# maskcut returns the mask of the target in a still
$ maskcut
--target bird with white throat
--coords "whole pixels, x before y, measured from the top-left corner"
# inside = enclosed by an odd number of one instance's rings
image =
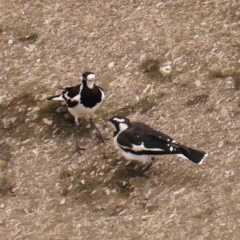
[[[100,132],[94,123],[92,119],[93,114],[100,106],[105,98],[105,95],[103,89],[95,84],[95,74],[92,72],[86,72],[82,74],[81,80],[81,84],[71,87],[67,87],[62,89],[62,93],[59,95],[51,96],[46,100],[59,101],[64,102],[67,106],[68,110],[73,116],[75,120],[76,128],[75,134],[76,138],[75,147],[76,145],[76,152],[80,153],[81,150],[85,150],[85,148],[80,148],[78,140],[78,128],[79,124],[78,119],[85,115],[89,115],[90,122],[91,126],[95,129],[100,140],[103,144],[105,142]]]

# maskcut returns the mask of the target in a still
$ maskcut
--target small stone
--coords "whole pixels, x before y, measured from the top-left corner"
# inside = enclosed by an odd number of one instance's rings
[[[1,203],[0,206],[1,209],[4,209],[5,207],[4,203]]]
[[[60,205],[63,205],[66,201],[66,199],[64,198],[60,201]]]
[[[164,76],[166,76],[170,74],[172,69],[171,65],[166,65],[168,66],[161,67],[159,70],[162,74]]]
[[[198,79],[197,81],[196,79],[195,84],[197,87],[200,87],[201,83]]]
[[[232,176],[234,175],[234,171],[232,170],[229,170],[225,171],[225,173],[227,177]]]
[[[84,179],[80,181],[83,185],[85,184],[85,180]]]
[[[219,148],[222,148],[224,145],[224,141],[220,141],[218,145]]]
[[[151,215],[145,215],[141,216],[141,218],[144,222],[145,221],[151,218],[153,216]]]
[[[112,62],[108,64],[108,68],[112,68],[116,65],[114,64],[116,63]]]
[[[175,195],[177,195],[183,193],[185,190],[185,188],[181,188],[181,189],[172,193]]]
[[[156,8],[157,7],[164,5],[164,3],[162,2],[160,2],[156,4]]]
[[[118,215],[120,216],[126,213],[128,211],[125,209],[121,211],[120,211]]]
[[[35,148],[34,150],[31,151],[37,156],[39,153]]]
[[[53,121],[51,120],[46,119],[48,118],[44,118],[42,119],[43,123],[47,124],[45,125],[49,125],[49,126],[53,124]]]
[[[9,39],[8,42],[9,45],[12,45],[13,43],[13,39]]]
[[[109,196],[110,195],[110,191],[107,187],[105,190],[106,195]]]
[[[35,43],[31,43],[29,44],[23,48],[27,51],[32,51],[36,48],[36,44]]]
[[[93,190],[91,194],[89,195],[92,195],[96,193],[97,191],[98,190]]]
[[[15,187],[11,189],[11,192],[14,193],[20,188],[17,187]]]
[[[36,62],[39,63],[41,62],[41,59],[37,59]]]
[[[143,91],[143,95],[144,94],[153,86],[150,84],[149,83]]]

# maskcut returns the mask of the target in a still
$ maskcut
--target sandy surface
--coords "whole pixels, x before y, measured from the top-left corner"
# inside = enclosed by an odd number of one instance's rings
[[[42,239],[46,240],[107,239],[240,239],[240,120],[240,4],[235,0],[191,1],[139,1],[135,0],[125,1],[82,1],[56,0],[50,1],[2,0],[0,24],[1,77],[0,102],[0,239]],[[45,98],[59,92],[61,87],[78,84],[82,73],[89,70],[94,71],[98,82],[105,90],[107,99],[96,114],[95,123],[106,137],[112,137],[112,132],[102,119],[118,114],[127,116],[132,120],[143,121],[155,128],[168,134],[184,144],[207,151],[209,156],[201,167],[173,156],[160,157],[148,173],[149,178],[131,178],[128,171],[134,166],[125,164],[113,147],[112,141],[107,141],[105,146],[101,145],[85,119],[80,122],[81,144],[88,149],[81,155],[74,154],[74,120],[60,104],[47,102]],[[171,75],[163,76],[158,69],[167,65],[172,67]]]

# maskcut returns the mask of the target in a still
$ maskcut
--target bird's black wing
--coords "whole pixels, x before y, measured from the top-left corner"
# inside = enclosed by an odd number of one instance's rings
[[[167,154],[171,153],[173,154],[177,154],[181,151],[179,150],[180,146],[174,139],[167,135],[161,132],[155,130],[143,123],[137,122],[139,123],[134,123],[131,127],[124,131],[118,136],[117,141],[121,148],[122,148],[126,151],[132,152],[132,153],[141,155],[142,154],[157,154],[155,155],[163,154]]]
[[[78,85],[73,87],[67,87],[63,89],[62,96],[65,102],[69,108],[72,108],[79,104],[80,99],[80,95],[78,98],[77,96],[79,95],[80,89],[81,84]]]
[[[69,98],[73,98],[79,94],[80,90],[80,88],[81,84],[80,84],[78,85],[77,85],[73,87],[67,87],[63,89],[63,94],[67,95]]]

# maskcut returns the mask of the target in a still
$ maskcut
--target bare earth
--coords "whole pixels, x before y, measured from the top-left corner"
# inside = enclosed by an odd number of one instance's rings
[[[134,0],[124,1],[118,0],[102,1],[38,0],[34,1],[20,0],[1,0],[0,37],[1,64],[0,93],[0,239],[52,240],[101,239],[240,239],[240,65],[240,3],[236,0],[192,0],[184,1]],[[112,141],[107,141],[106,145],[101,145],[85,119],[80,124],[81,144],[88,149],[81,155],[74,154],[74,121],[63,105],[46,101],[46,97],[60,92],[58,88],[79,84],[81,73],[88,70],[94,71],[100,85],[105,89],[107,99],[96,114],[95,121],[106,137],[111,137],[113,133],[102,119],[118,114],[127,116],[132,120],[142,121],[170,135],[180,142],[209,152],[209,156],[203,164],[199,166],[173,156],[159,157],[148,173],[149,178],[131,178],[129,173],[133,165],[127,165],[114,149]],[[159,68],[169,63],[172,67],[170,75],[164,76],[159,72]]]

